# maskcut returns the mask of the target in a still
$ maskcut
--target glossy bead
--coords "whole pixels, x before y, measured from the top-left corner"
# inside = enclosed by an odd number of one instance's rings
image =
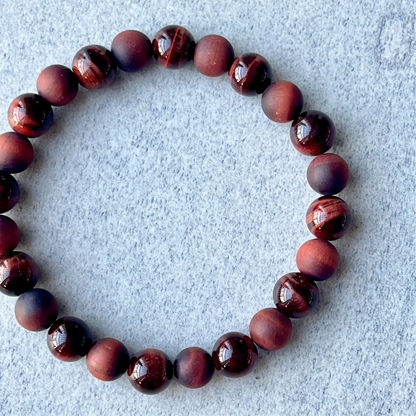
[[[208,35],[199,40],[195,47],[194,60],[194,64],[198,71],[203,74],[210,77],[216,77],[228,72],[234,59],[234,51],[231,44],[224,37],[217,35]]]
[[[5,294],[11,296],[18,296],[32,289],[40,278],[41,272],[33,259],[27,254],[20,252],[10,252],[12,253],[0,255],[0,291]]]
[[[273,121],[280,123],[285,123],[298,117],[302,110],[303,106],[303,97],[299,88],[294,84],[288,81],[282,81],[273,82],[265,91],[262,96],[261,102],[262,108],[266,116]]]
[[[50,128],[53,122],[53,114],[51,106],[44,98],[39,95],[31,93],[26,93],[15,98],[11,103],[8,110],[8,120],[10,125],[14,131],[24,136],[32,138],[38,137],[46,133]]]
[[[327,240],[335,240],[340,238],[345,235],[349,228],[351,223],[351,216],[349,207],[343,199],[333,196],[323,196],[312,202],[307,211],[306,218],[306,222],[309,229],[315,237]]]
[[[0,135],[0,170],[11,173],[18,173],[24,171],[32,162],[34,158],[34,153],[32,144],[28,139],[20,134],[13,132],[7,132]]]
[[[306,316],[315,309],[319,301],[319,292],[317,286],[311,278],[302,273],[288,273],[280,278],[275,285],[273,292],[273,299],[277,309],[288,317],[295,318],[300,318]]]
[[[309,276],[313,279],[318,281],[325,280],[332,276],[339,266],[339,256],[338,252],[334,246],[326,240],[318,239],[313,239],[304,243],[299,249],[296,256],[296,262],[298,267],[301,272]]]
[[[10,252],[15,249],[20,241],[20,231],[18,227],[14,221],[10,218],[2,215],[0,215],[0,256]]]
[[[292,123],[290,130],[290,136],[292,143],[297,150],[304,155],[315,156],[323,153],[330,149],[333,143],[335,135],[335,128],[331,119],[323,113],[318,111],[309,110],[300,114]]]
[[[153,48],[153,56],[159,64],[166,68],[173,69],[177,69],[182,67],[193,58],[195,47],[195,42],[193,37],[188,30],[180,26],[172,25],[163,28],[157,32],[152,42]]]
[[[173,376],[173,366],[166,354],[159,350],[148,348],[150,349],[145,349],[136,354],[131,358],[128,370],[128,374],[129,380],[133,386],[139,391],[146,394],[156,394],[166,389],[170,383]]]
[[[15,305],[15,316],[20,325],[26,329],[32,331],[41,331],[49,328],[56,320],[58,313],[58,305],[54,296],[46,290],[37,288],[26,292],[20,295]]]
[[[135,30],[126,30],[117,35],[112,42],[111,51],[120,69],[126,72],[135,72],[142,69],[150,63],[153,52],[151,41],[145,34]]]
[[[292,333],[292,324],[289,318],[274,308],[265,308],[256,313],[251,320],[249,328],[250,334],[255,343],[261,348],[266,350],[273,351],[280,349],[287,344],[291,337]]]
[[[48,332],[47,339],[48,348],[55,357],[63,361],[76,361],[87,355],[88,352],[93,344],[91,332],[86,323],[80,319],[73,317],[64,317],[57,320],[50,328]]]
[[[86,362],[88,369],[93,376],[103,381],[112,381],[117,379],[123,375],[128,369],[130,359],[128,351],[124,344],[117,340],[112,338],[104,338],[93,344],[87,355]]]
[[[8,173],[0,171],[0,214],[8,211],[14,207],[18,201],[20,196],[20,189],[18,184],[14,177]]]
[[[256,362],[258,354],[257,349],[252,339],[243,333],[237,332],[229,332],[220,337],[214,345],[212,356],[216,369],[221,371],[223,375],[234,378],[241,377],[252,371]]]
[[[72,69],[80,84],[87,89],[98,89],[110,86],[114,83],[116,76],[117,64],[111,52],[102,46],[98,45],[89,45],[80,49],[75,56],[72,63]]]
[[[181,351],[176,358],[174,362],[174,375],[180,384],[189,388],[200,388],[207,384],[213,376],[215,368],[212,358],[208,352],[198,347],[190,347]]]
[[[259,54],[251,53],[246,53],[237,57],[232,64],[229,73],[229,80],[234,90],[243,95],[250,96],[263,93],[271,83],[272,74],[270,65],[266,59]]]

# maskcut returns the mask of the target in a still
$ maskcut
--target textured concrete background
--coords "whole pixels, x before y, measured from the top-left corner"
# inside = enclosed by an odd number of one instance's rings
[[[204,388],[193,392],[172,381],[168,390],[156,396],[144,396],[133,389],[125,377],[113,383],[101,383],[88,373],[84,360],[66,364],[55,359],[46,348],[46,333],[30,333],[19,327],[14,318],[14,298],[0,297],[0,415],[124,415],[415,415],[415,311],[415,103],[415,3],[411,1],[258,1],[160,2],[138,1],[43,1],[4,3],[0,15],[0,85],[1,131],[9,131],[6,114],[9,103],[16,95],[35,90],[37,74],[47,65],[61,63],[69,66],[77,49],[94,42],[108,47],[118,31],[133,28],[152,36],[166,24],[182,24],[198,39],[213,32],[229,38],[237,54],[253,51],[263,55],[270,61],[275,78],[294,81],[304,93],[307,108],[324,111],[335,121],[338,136],[332,150],[348,160],[352,175],[349,186],[341,195],[353,210],[353,227],[347,236],[336,242],[342,262],[339,272],[330,280],[319,284],[322,300],[315,313],[294,323],[294,335],[289,345],[277,353],[262,353],[254,373],[235,381],[218,375]],[[56,295],[63,315],[74,315],[88,322],[96,337],[113,336],[124,342],[132,353],[147,347],[161,348],[173,359],[181,349],[195,344],[210,351],[218,336],[232,330],[247,332],[251,316],[262,307],[272,306],[271,293],[278,277],[296,269],[295,250],[311,237],[305,224],[306,208],[317,196],[306,184],[306,168],[311,159],[297,153],[289,142],[288,127],[274,124],[262,114],[259,97],[245,98],[232,91],[226,76],[216,79],[204,78],[192,65],[176,72],[153,66],[138,75],[121,73],[110,90],[81,91],[75,103],[55,111],[56,122],[48,134],[34,141],[36,160],[26,172],[16,175],[23,191],[21,201],[11,213],[24,234],[19,249],[34,257],[44,272],[40,285]]]

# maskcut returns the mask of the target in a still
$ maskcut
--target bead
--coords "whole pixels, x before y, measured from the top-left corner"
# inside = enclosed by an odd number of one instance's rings
[[[10,252],[12,253],[0,255],[0,291],[5,294],[11,296],[18,296],[32,289],[40,278],[41,272],[33,259],[27,254],[20,252]]]
[[[292,143],[297,150],[304,155],[315,156],[325,152],[331,148],[335,135],[335,128],[331,119],[323,113],[318,111],[309,110],[302,113],[292,123],[290,130],[290,136]]]
[[[300,318],[306,316],[314,310],[319,301],[319,292],[317,286],[311,278],[302,273],[288,273],[280,278],[275,285],[273,292],[273,299],[277,309],[288,317],[295,318]]]
[[[326,240],[318,239],[313,239],[304,243],[299,249],[296,256],[296,262],[298,267],[301,272],[311,277],[312,279],[320,281],[325,280],[332,276],[339,266],[339,256],[338,252],[334,246]]]
[[[14,131],[24,136],[32,138],[38,137],[46,133],[50,128],[53,122],[53,114],[51,106],[44,98],[39,95],[31,93],[26,93],[15,98],[11,103],[8,110],[8,120],[10,125]]]
[[[20,134],[13,132],[7,132],[0,135],[0,170],[12,173],[18,173],[23,171],[32,163],[34,156],[33,146],[28,139]]]
[[[46,290],[37,288],[26,292],[19,296],[15,305],[15,316],[20,325],[26,329],[32,331],[41,331],[49,328],[56,320],[58,313],[58,305],[54,296]]]
[[[198,347],[190,347],[181,351],[176,358],[174,362],[174,375],[180,384],[189,388],[199,388],[204,386],[212,379],[215,368],[212,358],[208,352]]]
[[[63,106],[68,104],[74,100],[78,92],[78,79],[70,69],[62,65],[51,65],[42,70],[37,79],[37,88],[39,95],[40,95],[51,104],[55,106]]]
[[[142,69],[150,63],[153,52],[151,41],[145,34],[135,30],[127,30],[118,34],[114,39],[111,46],[111,51],[120,69],[126,72],[135,72]]]
[[[349,169],[347,164],[343,158],[335,154],[327,153],[318,156],[312,160],[307,169],[307,179],[310,186],[317,192],[323,195],[332,195],[341,192],[347,185],[349,177]]]
[[[266,116],[273,121],[280,123],[285,123],[298,117],[302,110],[303,106],[303,97],[299,88],[294,84],[288,81],[278,81],[271,84],[265,91],[262,96],[261,102],[262,108]]]
[[[243,95],[250,96],[263,93],[271,83],[271,78],[272,74],[270,65],[266,59],[259,54],[251,53],[246,53],[237,57],[232,64],[229,73],[229,80],[234,90]]]
[[[93,344],[87,355],[86,362],[88,369],[93,376],[103,381],[112,381],[117,379],[123,375],[128,369],[130,359],[128,351],[124,344],[117,340],[112,338],[104,338]]]
[[[89,45],[80,49],[76,54],[72,62],[72,69],[80,84],[87,89],[98,89],[111,86],[115,82],[117,68],[117,64],[111,52],[102,46],[98,45]]]
[[[237,332],[229,332],[220,337],[214,345],[212,356],[216,369],[221,371],[223,375],[234,378],[241,377],[252,371],[256,362],[258,354],[257,349],[252,339],[243,333]]]
[[[208,35],[199,40],[195,47],[194,60],[194,64],[198,71],[203,74],[210,77],[216,77],[228,72],[234,59],[234,51],[231,44],[224,37],[217,35]]]
[[[14,221],[10,218],[2,215],[0,215],[0,256],[10,252],[16,248],[20,241],[20,231],[18,227]]]
[[[18,201],[20,196],[20,189],[18,184],[14,177],[8,173],[0,171],[0,214],[8,211],[14,207]]]
[[[178,69],[182,67],[193,58],[195,47],[195,42],[193,37],[188,30],[180,26],[171,25],[163,28],[157,32],[152,42],[153,48],[153,55],[157,62],[159,64],[166,68],[173,69]]]
[[[266,350],[273,351],[280,349],[287,344],[291,337],[292,333],[292,324],[289,318],[274,308],[265,308],[256,313],[251,320],[249,328],[250,334],[255,343],[261,348]]]
[[[150,349],[145,349],[136,354],[131,358],[128,370],[128,375],[130,383],[139,391],[146,394],[156,394],[166,389],[170,383],[173,376],[173,365],[165,353],[157,349],[148,348]]]
[[[333,196],[323,196],[312,202],[307,211],[306,218],[307,225],[310,231],[315,237],[327,240],[335,240],[341,238],[349,229],[351,222],[351,216],[349,207],[343,199]]]
[[[93,344],[91,332],[86,323],[80,319],[75,317],[64,317],[57,320],[50,328],[48,332],[47,339],[48,348],[55,357],[63,361],[76,361],[87,355],[88,352]]]

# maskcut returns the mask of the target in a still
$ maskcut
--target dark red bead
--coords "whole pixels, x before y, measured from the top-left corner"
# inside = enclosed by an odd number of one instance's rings
[[[241,377],[252,371],[256,362],[258,355],[257,349],[252,339],[243,333],[235,332],[229,332],[220,337],[214,345],[212,356],[216,369],[221,371],[223,375],[234,378]]]
[[[80,319],[73,317],[64,317],[57,320],[51,327],[48,332],[47,339],[47,343],[50,351],[55,357],[63,361],[76,361],[87,355],[93,343],[92,334],[86,323]]]
[[[293,145],[300,153],[311,156],[315,156],[323,153],[330,149],[333,143],[335,135],[335,128],[333,122],[328,116],[321,112],[312,110],[310,110],[300,114],[292,123],[290,130],[290,137]]]
[[[345,235],[349,228],[351,223],[351,216],[349,207],[343,199],[333,196],[323,196],[312,202],[307,211],[306,218],[306,222],[309,229],[315,237],[327,240],[335,240],[340,238]]]
[[[8,211],[14,207],[18,201],[20,196],[20,189],[18,184],[14,177],[8,173],[0,171],[0,214]]]
[[[14,131],[24,136],[32,138],[38,137],[46,133],[50,128],[53,122],[53,114],[51,106],[44,98],[39,95],[31,93],[26,93],[15,98],[11,103],[8,110],[8,120],[10,125]]]
[[[128,370],[128,374],[129,380],[133,386],[139,391],[146,394],[156,394],[166,389],[170,383],[173,376],[173,365],[165,353],[157,349],[145,349],[136,354],[131,358]]]
[[[0,256],[9,253],[16,248],[20,241],[20,231],[18,227],[14,221],[10,218],[2,215],[0,215]],[[8,276],[3,276],[1,280],[3,280]]]
[[[54,296],[49,292],[43,289],[33,289],[20,295],[15,305],[15,316],[20,325],[26,329],[32,331],[41,331],[49,328],[56,320],[58,313],[58,305]]]
[[[20,134],[13,132],[7,132],[0,135],[0,170],[12,173],[18,173],[24,170],[32,163],[34,156],[33,146],[28,139]]]
[[[208,352],[198,347],[190,347],[181,351],[176,358],[174,362],[174,375],[183,386],[190,388],[199,388],[204,386],[212,379],[215,368],[212,358]]]
[[[319,292],[317,286],[311,278],[302,273],[288,273],[280,278],[275,285],[273,292],[273,299],[277,309],[287,316],[293,318],[300,318],[306,316],[315,309],[319,301]]]

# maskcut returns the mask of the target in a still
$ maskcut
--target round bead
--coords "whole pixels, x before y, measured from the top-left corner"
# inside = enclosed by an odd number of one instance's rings
[[[117,64],[111,52],[102,46],[98,45],[89,45],[80,49],[75,56],[72,63],[72,69],[80,84],[87,89],[98,89],[112,85],[116,79]]]
[[[208,352],[198,347],[190,347],[181,351],[176,358],[174,362],[174,375],[183,386],[190,388],[200,388],[207,384],[213,376],[215,368],[212,358]]]
[[[292,333],[292,324],[289,318],[274,308],[265,308],[256,313],[251,320],[249,328],[250,334],[255,343],[261,348],[266,350],[273,351],[280,349],[287,344],[291,337]]]
[[[288,81],[278,81],[271,84],[265,91],[262,96],[261,102],[262,108],[266,116],[273,121],[280,123],[285,123],[298,117],[302,110],[303,106],[303,97],[299,88],[294,84]]]
[[[250,96],[263,93],[271,83],[271,78],[272,74],[270,65],[266,59],[259,54],[251,53],[246,53],[237,57],[232,64],[229,73],[229,80],[234,90],[243,95]]]
[[[92,346],[87,355],[86,362],[88,369],[93,376],[103,381],[112,381],[117,379],[123,375],[127,370],[130,359],[128,351],[124,344],[117,340],[112,338],[105,338],[99,340]]]
[[[32,163],[34,156],[33,146],[27,138],[15,132],[7,132],[0,135],[0,170],[11,173],[18,173],[23,171]]]
[[[120,69],[126,72],[135,72],[143,68],[149,64],[151,60],[153,51],[150,39],[144,34],[135,30],[126,30],[117,35],[112,42],[111,51]]]
[[[217,35],[208,35],[199,40],[195,47],[194,60],[194,64],[198,71],[203,74],[210,77],[216,77],[228,72],[234,59],[234,52],[231,44],[224,37]]]
[[[20,325],[26,329],[32,331],[41,331],[49,328],[57,318],[58,312],[58,305],[54,296],[49,292],[43,289],[34,289],[21,294],[15,305],[15,316]]]
[[[307,211],[306,218],[306,222],[309,229],[314,236],[326,240],[335,240],[341,238],[349,229],[351,222],[351,216],[349,207],[343,199],[333,196],[323,196],[312,202]]]
[[[335,128],[331,119],[322,112],[310,110],[302,113],[293,121],[290,130],[290,136],[292,143],[297,150],[304,155],[315,156],[325,152],[331,148],[335,135]]]
[[[277,309],[287,316],[293,318],[300,318],[306,316],[315,309],[319,301],[319,292],[317,286],[311,278],[302,273],[288,273],[280,278],[275,285],[273,292],[273,299]]]
[[[53,122],[53,114],[51,106],[44,98],[39,95],[31,93],[26,93],[15,98],[11,103],[8,110],[8,120],[10,125],[14,131],[24,136],[32,138],[38,137],[46,133],[50,128]]]
[[[0,214],[8,211],[14,207],[18,201],[20,196],[20,189],[18,184],[14,177],[8,173],[0,171]]]
[[[57,320],[51,327],[48,332],[47,339],[48,348],[55,357],[63,361],[76,361],[87,355],[93,343],[92,339],[92,335],[90,330],[85,322],[75,317],[64,317]]]
[[[42,70],[37,79],[37,88],[39,95],[40,95],[51,104],[55,106],[63,106],[68,104],[74,100],[78,92],[78,79],[70,69],[62,65],[51,65]]]
[[[146,394],[156,394],[166,389],[170,383],[173,376],[173,365],[165,353],[157,349],[145,349],[136,354],[131,358],[128,370],[128,374],[129,380],[133,386],[139,391]]]
[[[249,373],[253,369],[257,359],[258,354],[257,349],[252,339],[243,333],[237,332],[231,332],[225,334],[218,339],[214,346],[212,356],[216,369],[221,371],[223,375],[234,378],[241,377]]]
[[[0,256],[10,252],[15,249],[20,241],[20,231],[18,227],[14,221],[10,218],[2,215],[0,215]]]
[[[338,252],[334,246],[326,240],[318,239],[313,239],[304,243],[299,249],[296,256],[296,262],[298,267],[301,272],[311,277],[312,279],[320,281],[325,280],[332,276],[339,266],[339,256]]]
[[[153,47],[153,56],[159,64],[166,68],[177,69],[182,67],[193,58],[195,47],[195,42],[193,37],[188,30],[180,26],[171,25],[166,27],[165,27],[158,31],[155,36],[152,43]]]

